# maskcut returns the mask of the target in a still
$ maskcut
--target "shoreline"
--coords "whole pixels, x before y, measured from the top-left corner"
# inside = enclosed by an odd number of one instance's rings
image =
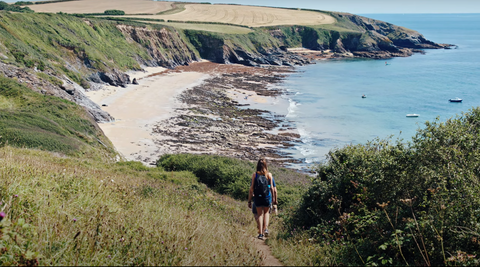
[[[254,106],[272,104],[276,98],[287,92],[279,86],[287,74],[296,71],[290,67],[273,67],[263,68],[240,65],[226,65],[203,61],[192,63],[188,66],[181,66],[174,69],[156,68],[145,68],[144,72],[129,72],[130,78],[136,78],[139,85],[129,84],[126,88],[106,86],[97,91],[90,91],[85,94],[114,117],[114,122],[98,124],[120,153],[127,160],[140,161],[147,165],[153,165],[161,155],[174,153],[215,154],[256,161],[259,157],[265,157],[273,163],[284,166],[289,163],[302,163],[280,150],[294,146],[294,142],[300,142],[298,131],[287,121],[284,115],[276,115],[270,110],[255,109]]]

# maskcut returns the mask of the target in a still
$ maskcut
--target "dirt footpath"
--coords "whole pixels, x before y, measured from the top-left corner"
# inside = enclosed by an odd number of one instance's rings
[[[258,251],[261,251],[264,256],[264,259],[262,263],[262,266],[283,266],[283,265],[278,259],[274,257],[269,246],[265,244],[265,241],[257,238],[252,238],[255,245]]]

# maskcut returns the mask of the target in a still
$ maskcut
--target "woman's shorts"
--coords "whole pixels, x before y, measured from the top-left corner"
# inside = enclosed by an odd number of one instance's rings
[[[258,198],[254,197],[255,206],[258,207],[270,207],[271,205],[271,198]]]

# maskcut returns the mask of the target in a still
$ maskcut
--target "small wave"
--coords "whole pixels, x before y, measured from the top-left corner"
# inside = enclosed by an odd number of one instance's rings
[[[296,114],[295,114],[298,109],[298,105],[299,107],[301,104],[291,99],[288,99],[289,103],[289,107],[287,109],[287,113],[286,117],[289,118],[296,117]]]

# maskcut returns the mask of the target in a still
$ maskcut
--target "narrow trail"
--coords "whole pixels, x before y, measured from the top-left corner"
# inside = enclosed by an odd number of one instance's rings
[[[264,257],[263,261],[262,262],[262,266],[283,266],[283,265],[278,259],[274,257],[269,246],[265,244],[265,241],[254,237],[252,237],[253,242],[258,251],[261,251]]]

